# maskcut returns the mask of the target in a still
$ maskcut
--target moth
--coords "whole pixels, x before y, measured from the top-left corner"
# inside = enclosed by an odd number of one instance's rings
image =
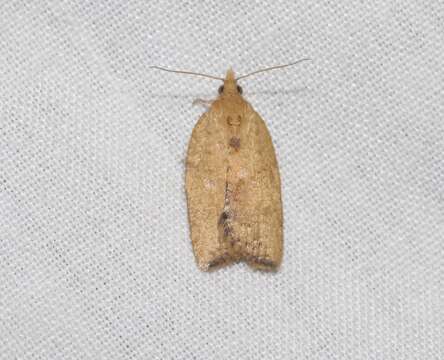
[[[236,78],[232,68],[227,71],[225,78],[221,78],[204,74],[154,67],[162,70],[203,76],[224,81],[219,89],[217,98],[210,102],[210,107],[200,118],[194,128],[188,146],[185,183],[191,238],[195,257],[199,268],[204,271],[212,270],[235,262],[244,261],[253,268],[261,270],[277,270],[281,264],[283,253],[283,215],[279,169],[271,136],[263,120],[242,95],[242,88],[237,84],[239,80],[260,72],[292,65],[308,59],[302,59],[297,62],[263,69]]]

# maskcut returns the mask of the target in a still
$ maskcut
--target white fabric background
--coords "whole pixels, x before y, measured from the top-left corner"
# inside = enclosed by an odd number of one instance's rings
[[[72,1],[4,1],[0,6],[0,359],[444,359],[444,6],[443,1],[303,1],[73,2]],[[311,57],[313,62],[260,75],[242,82],[246,97],[266,121],[274,139],[281,170],[285,218],[285,254],[282,268],[278,274],[255,273],[242,263],[207,275],[196,268],[189,238],[184,187],[184,158],[190,133],[203,108],[190,106],[195,98],[214,98],[220,85],[217,81],[155,71],[148,66],[157,65],[223,76],[230,65],[240,74],[265,66],[286,63],[302,57]]]

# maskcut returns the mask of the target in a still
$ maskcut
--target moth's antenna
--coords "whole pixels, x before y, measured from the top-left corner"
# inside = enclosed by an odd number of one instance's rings
[[[272,70],[282,68],[291,66],[295,65],[304,61],[311,61],[311,59],[309,58],[305,58],[298,60],[295,62],[289,63],[287,64],[274,66],[261,69],[255,71],[248,74],[237,77],[236,80],[238,80],[251,76],[255,74]]]
[[[205,74],[201,73],[197,73],[188,71],[178,70],[173,70],[157,66],[150,66],[150,68],[156,69],[169,72],[178,73],[184,74],[191,75],[199,76],[214,79],[224,81],[224,79],[223,78]]]

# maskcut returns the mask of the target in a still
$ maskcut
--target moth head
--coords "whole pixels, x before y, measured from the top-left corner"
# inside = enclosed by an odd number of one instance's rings
[[[234,71],[230,68],[227,72],[224,80],[224,84],[219,87],[218,91],[219,95],[242,95],[242,89],[237,83],[237,81],[235,77]]]
[[[221,85],[218,90],[219,95],[220,95],[224,94],[225,90],[225,89],[224,85]],[[236,84],[236,89],[238,94],[242,95],[243,94],[243,90],[241,86],[237,85]]]

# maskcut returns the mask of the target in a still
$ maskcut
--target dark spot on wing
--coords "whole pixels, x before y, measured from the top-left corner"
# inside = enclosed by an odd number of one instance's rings
[[[236,150],[239,150],[240,146],[240,139],[237,137],[232,137],[229,141],[229,145]]]
[[[219,225],[224,225],[226,221],[229,217],[229,213],[227,211],[223,211],[220,216],[219,219]]]

